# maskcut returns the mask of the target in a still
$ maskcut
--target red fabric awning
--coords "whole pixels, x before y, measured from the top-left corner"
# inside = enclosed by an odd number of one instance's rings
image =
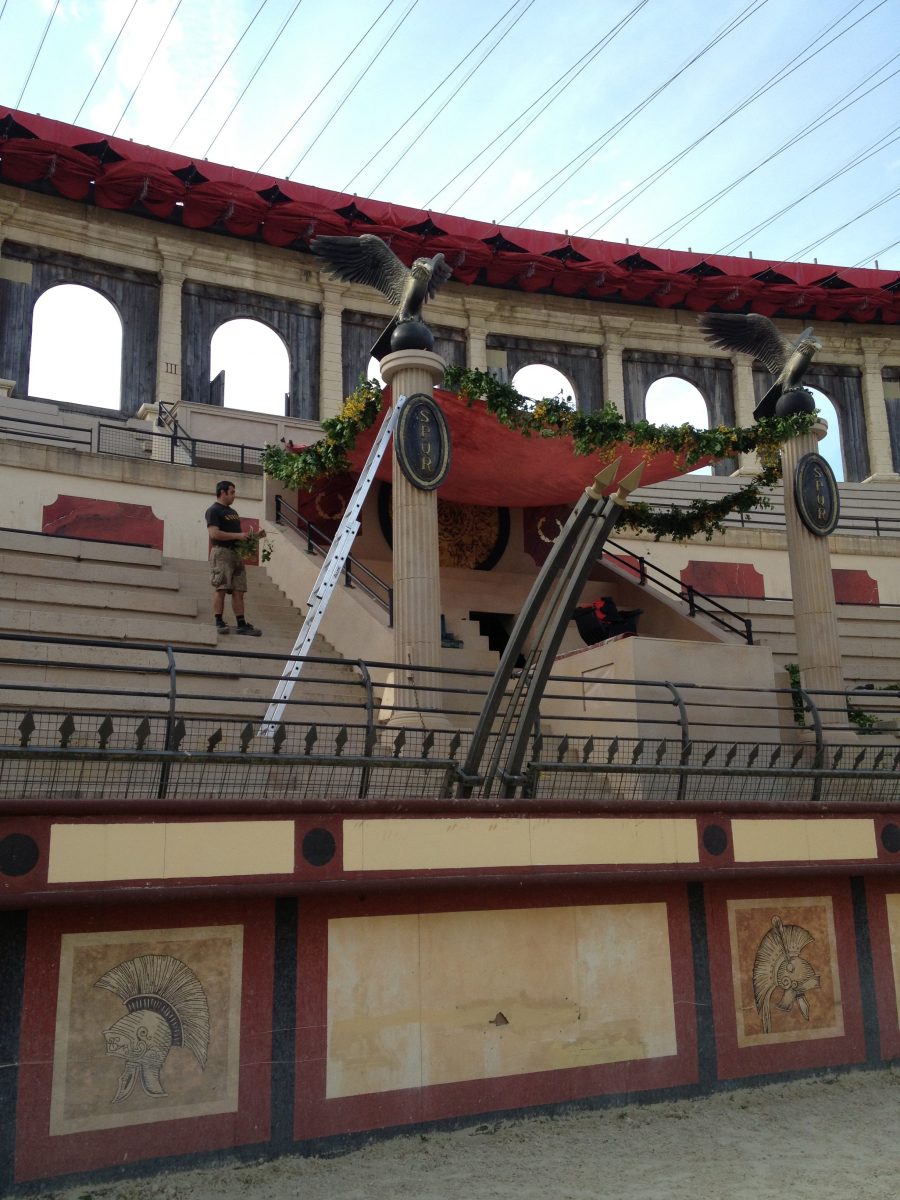
[[[453,393],[436,389],[433,394],[447,420],[451,437],[451,465],[447,479],[438,490],[439,497],[453,502],[486,506],[533,507],[574,503],[606,463],[620,457],[621,462],[613,483],[606,490],[607,495],[616,490],[619,481],[645,460],[645,451],[621,445],[611,452],[577,455],[571,438],[527,437],[501,424],[487,409],[483,401],[469,402]],[[646,465],[639,485],[646,486],[684,473],[682,462],[669,452],[654,456]],[[375,426],[360,436],[349,458],[355,472],[360,473],[384,416],[383,412]],[[392,478],[391,455],[386,454],[375,477],[389,482]],[[706,458],[687,469],[692,470],[711,461]]]
[[[536,230],[510,227],[364,198],[187,157],[27,113],[0,107],[0,181],[25,187],[52,188],[65,197],[166,220],[180,220],[188,228],[225,230],[233,236],[265,240],[270,245],[305,250],[316,233],[376,234],[384,238],[403,261],[443,251],[457,282],[669,308],[752,312],[795,319],[895,324],[900,321],[900,276],[891,271],[760,260],[636,246]]]

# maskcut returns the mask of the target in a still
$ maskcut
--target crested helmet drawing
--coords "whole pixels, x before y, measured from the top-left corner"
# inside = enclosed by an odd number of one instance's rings
[[[107,1054],[124,1059],[125,1063],[113,1103],[121,1102],[132,1092],[138,1079],[148,1096],[163,1096],[167,1094],[161,1082],[161,1070],[173,1046],[190,1050],[203,1070],[206,1064],[210,1033],[210,1018],[206,995],[196,975],[186,964],[171,956],[148,954],[124,961],[106,972],[94,985],[112,992],[122,1000],[127,1012],[104,1031]]]
[[[804,1019],[809,1020],[809,1002],[805,993],[820,987],[820,975],[806,959],[800,956],[800,952],[816,939],[799,925],[784,924],[780,917],[776,916],[772,918],[772,929],[763,936],[756,951],[753,969],[753,984],[755,1001],[765,1034],[771,1032],[771,1002],[775,992],[782,992],[775,1006],[786,1014],[796,1004]]]

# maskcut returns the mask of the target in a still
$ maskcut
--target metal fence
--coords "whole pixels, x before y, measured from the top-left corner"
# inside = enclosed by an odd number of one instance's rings
[[[191,796],[227,803],[258,796],[289,805],[382,798],[418,802],[453,800],[491,674],[311,657],[274,736],[264,733],[263,716],[284,664],[277,655],[37,637],[0,634],[0,812],[42,811],[58,801],[115,800],[138,804]],[[593,807],[776,805],[788,801],[900,806],[900,691],[810,694],[798,688],[766,691],[732,686],[703,687],[657,680],[595,679],[555,674],[549,680],[515,791],[524,804],[563,800]],[[501,712],[480,765],[473,796],[497,804],[511,729],[504,729]]]
[[[146,432],[127,427],[100,422],[97,427],[97,452],[185,466],[227,470],[241,473],[262,474],[262,450],[257,447],[215,441],[190,437],[183,433]]]

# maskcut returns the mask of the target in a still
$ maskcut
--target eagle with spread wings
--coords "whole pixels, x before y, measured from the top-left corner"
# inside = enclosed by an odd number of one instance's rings
[[[331,268],[332,277],[344,281],[369,285],[380,291],[397,309],[395,316],[378,340],[372,352],[379,361],[391,349],[391,337],[397,325],[408,322],[422,322],[422,307],[453,274],[442,253],[430,258],[420,257],[415,259],[411,267],[406,267],[381,238],[368,233],[358,237],[320,235],[309,242],[312,252],[326,261]]]
[[[777,402],[783,394],[798,388],[817,350],[821,348],[821,342],[813,336],[813,327],[806,327],[795,342],[786,336],[765,315],[752,314],[703,314],[698,317],[698,324],[707,341],[718,348],[743,352],[751,355],[765,365],[775,378],[773,383],[754,410],[754,418],[758,420],[775,414]]]

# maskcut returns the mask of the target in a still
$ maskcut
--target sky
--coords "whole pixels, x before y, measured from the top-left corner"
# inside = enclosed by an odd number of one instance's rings
[[[483,220],[655,246],[842,266],[871,265],[900,270],[900,0],[561,0],[216,0],[0,0],[0,48],[3,52],[2,103],[92,129],[281,178]]]

